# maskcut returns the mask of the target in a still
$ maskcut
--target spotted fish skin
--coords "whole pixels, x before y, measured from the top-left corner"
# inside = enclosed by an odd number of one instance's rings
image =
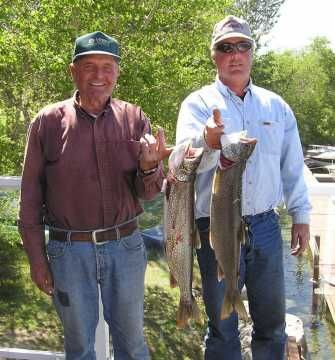
[[[191,318],[201,323],[201,319],[199,309],[192,293],[193,254],[195,245],[194,193],[194,185],[197,167],[200,163],[202,155],[202,149],[186,149],[185,147],[175,151],[185,151],[183,159],[177,168],[169,168],[174,177],[174,181],[168,183],[165,194],[164,209],[165,246],[167,262],[169,267],[171,278],[171,286],[178,285],[180,292],[180,299],[177,314],[177,327],[182,328],[186,326]],[[171,157],[175,156],[172,152]]]
[[[256,140],[243,138],[234,143],[228,143],[222,147],[222,153],[224,157],[235,162],[234,165],[226,169],[217,168],[213,182],[210,215],[210,244],[214,251],[218,266],[218,280],[221,281],[224,277],[225,283],[225,294],[221,310],[221,319],[227,319],[235,309],[241,319],[247,320],[248,316],[240,295],[238,284],[240,261],[240,253],[241,245],[244,241],[244,232],[242,220],[241,210],[242,176],[246,166],[246,162],[252,153],[256,144]]]

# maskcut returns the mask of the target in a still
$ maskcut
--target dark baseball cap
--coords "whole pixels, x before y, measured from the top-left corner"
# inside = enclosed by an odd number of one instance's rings
[[[118,41],[112,37],[109,36],[99,31],[97,31],[92,33],[86,34],[76,39],[75,42],[73,57],[72,61],[74,62],[76,60],[80,57],[85,55],[96,54],[103,54],[113,56],[116,61],[119,62],[121,58],[120,55],[120,47]]]

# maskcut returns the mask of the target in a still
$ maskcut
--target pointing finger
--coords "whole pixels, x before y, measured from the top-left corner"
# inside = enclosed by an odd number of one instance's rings
[[[166,141],[164,132],[163,128],[159,127],[157,133],[156,137],[158,144],[159,159],[162,160],[163,160],[168,157],[171,153],[173,149],[173,147],[171,148],[167,148],[166,145]]]

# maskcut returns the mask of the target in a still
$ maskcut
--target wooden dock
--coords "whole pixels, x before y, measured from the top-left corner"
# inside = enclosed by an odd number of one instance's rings
[[[306,167],[304,176],[309,190],[310,198],[312,204],[311,221],[311,228],[310,249],[314,257],[319,257],[318,272],[320,279],[320,286],[319,290],[324,296],[331,314],[335,323],[335,183],[331,183],[319,182],[313,175],[307,167]],[[316,245],[316,240],[319,236],[320,248]]]

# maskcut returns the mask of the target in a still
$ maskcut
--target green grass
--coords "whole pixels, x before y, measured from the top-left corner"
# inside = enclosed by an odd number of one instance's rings
[[[163,257],[159,253],[149,252],[148,257],[148,264],[145,282],[146,286],[145,295],[145,334],[153,360],[184,359],[201,360],[203,355],[201,349],[203,334],[203,327],[192,323],[188,328],[181,330],[176,328],[175,317],[179,299],[179,289],[171,289],[169,285],[169,275],[167,266]],[[15,347],[40,350],[62,351],[62,329],[50,299],[39,291],[30,281],[28,265],[24,263],[22,276],[24,280],[21,288],[15,287],[15,293],[11,296],[9,302],[7,297],[0,296],[0,346],[7,347]],[[197,300],[203,308],[199,294]]]
[[[19,243],[17,232],[12,229],[8,232],[2,229],[0,239],[6,246],[6,252],[11,251],[17,247],[16,269],[20,273],[7,280],[0,280],[0,347],[12,347],[41,350],[63,351],[63,334],[61,325],[50,299],[36,288],[30,278],[28,262]],[[144,328],[146,338],[153,360],[168,360],[172,359],[189,360],[199,360],[203,358],[201,346],[203,341],[204,327],[192,323],[185,329],[181,330],[176,328],[176,313],[179,301],[179,290],[170,288],[168,267],[163,254],[150,250],[148,254],[148,264],[145,281]],[[162,222],[162,194],[156,200],[144,203],[145,212],[140,218],[140,228],[148,228]],[[197,267],[195,267],[194,283],[196,298],[203,313],[203,306],[200,294],[200,275]],[[13,254],[4,258],[6,268],[10,275],[13,264],[6,259],[13,258]],[[0,276],[4,269],[3,265],[0,269]]]
[[[169,283],[169,275],[167,266],[165,260],[162,258],[157,259],[157,254],[150,253],[149,256],[148,266],[146,275],[145,308],[145,332],[146,336],[153,360],[158,359],[166,360],[171,359],[193,359],[191,360],[203,359],[201,346],[203,341],[204,329],[202,326],[192,323],[186,328],[181,330],[176,328],[176,313],[179,301],[179,291],[177,288],[171,289]],[[199,275],[197,270],[194,283],[195,289],[196,299],[203,312],[203,305],[200,297],[199,284]]]

